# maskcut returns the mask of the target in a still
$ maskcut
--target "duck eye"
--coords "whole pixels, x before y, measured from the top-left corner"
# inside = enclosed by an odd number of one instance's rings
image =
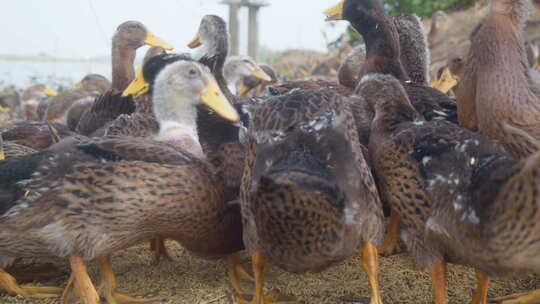
[[[197,74],[197,73],[196,69],[192,68],[188,71],[189,76],[196,76]]]

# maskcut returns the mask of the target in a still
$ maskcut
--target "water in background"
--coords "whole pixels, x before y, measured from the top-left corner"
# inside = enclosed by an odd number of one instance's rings
[[[8,85],[15,85],[18,89],[23,89],[37,83],[43,83],[56,90],[59,86],[69,87],[80,80],[86,75],[92,73],[100,74],[111,80],[111,63],[82,62],[52,61],[18,61],[0,60],[0,87]]]

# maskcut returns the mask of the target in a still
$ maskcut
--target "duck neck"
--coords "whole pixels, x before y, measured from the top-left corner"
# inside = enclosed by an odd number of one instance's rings
[[[497,13],[507,15],[512,21],[512,23],[520,29],[523,29],[527,20],[528,20],[529,16],[532,11],[531,1],[527,0],[493,0],[491,7],[491,13]]]
[[[424,28],[420,20],[416,15],[401,14],[393,18],[399,36],[400,48],[400,59],[403,67],[413,83],[428,86],[430,81],[428,69],[429,71],[430,54]]]
[[[226,33],[215,35],[222,38],[214,38],[212,41],[208,42],[208,46],[206,48],[205,53],[199,62],[209,67],[217,82],[221,90],[227,99],[231,101],[235,100],[235,95],[231,91],[228,86],[226,79],[224,75],[224,67],[225,63],[228,53],[228,34]]]
[[[113,37],[112,54],[112,81],[111,88],[121,91],[125,90],[129,84],[135,77],[135,73],[133,67],[134,62],[136,54],[136,48],[131,46],[124,42],[118,37]]]
[[[171,93],[156,88],[153,95],[154,105],[154,113],[159,123],[160,127],[159,131],[155,139],[161,141],[176,145],[181,147],[195,156],[202,159],[205,158],[199,139],[197,129],[197,111],[190,100],[183,96],[171,96]]]
[[[224,71],[224,75],[230,91],[234,94],[236,94],[236,88],[237,88],[242,76],[238,73],[233,68],[226,66],[225,65]]]
[[[410,104],[397,103],[388,103],[376,106],[375,115],[372,124],[372,134],[386,134],[394,132],[397,128],[399,124],[409,122],[411,123],[416,122],[423,122],[423,119]]]
[[[392,75],[401,81],[405,81],[409,80],[400,60],[400,55],[399,36],[395,27],[389,16],[382,12],[372,10],[370,14],[357,14],[350,22],[353,27],[363,36],[366,47],[366,61],[359,75],[360,80],[365,74],[375,73],[388,74]]]

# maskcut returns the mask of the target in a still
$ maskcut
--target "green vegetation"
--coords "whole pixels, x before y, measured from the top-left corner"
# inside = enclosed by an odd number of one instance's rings
[[[440,10],[455,9],[467,7],[474,4],[475,0],[384,0],[385,3],[390,10],[390,14],[401,13],[414,13],[421,17],[430,17],[435,11]]]

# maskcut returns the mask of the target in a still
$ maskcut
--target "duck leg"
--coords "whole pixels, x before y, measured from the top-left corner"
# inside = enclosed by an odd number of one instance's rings
[[[68,259],[70,260],[71,272],[70,278],[62,296],[61,300],[62,303],[66,303],[69,298],[70,294],[73,289],[80,300],[81,304],[100,304],[100,299],[98,294],[87,272],[86,262],[80,257],[76,256],[72,256]]]
[[[102,280],[100,287],[101,292],[103,296],[107,301],[108,304],[135,303],[144,303],[157,301],[162,299],[158,297],[150,298],[137,298],[124,294],[117,292],[117,282],[115,276],[113,272],[112,267],[110,260],[110,256],[107,256],[99,258],[99,263]]]
[[[511,304],[540,303],[540,289],[537,289],[532,291],[523,293],[512,294],[510,295],[492,299],[489,300],[488,303],[507,304]]]
[[[490,277],[478,270],[476,270],[477,286],[475,292],[471,301],[471,304],[486,304],[487,302],[487,297],[488,287],[490,279]]]
[[[154,253],[154,259],[153,264],[157,265],[163,260],[173,261],[173,260],[169,254],[166,247],[165,246],[165,241],[163,237],[159,236],[151,240],[150,245],[150,249],[155,252]]]
[[[281,302],[273,301],[273,296],[264,296],[263,291],[264,275],[266,270],[267,264],[260,252],[251,252],[252,265],[255,279],[255,292],[251,300],[247,301],[241,298],[236,298],[236,302],[244,304],[295,304],[295,302]]]
[[[29,284],[21,285],[17,284],[16,279],[11,275],[4,270],[5,269],[0,268],[0,290],[4,290],[6,292],[11,295],[20,295],[27,298],[41,298],[58,297],[62,292],[63,288],[53,287],[37,286]]]
[[[435,300],[435,304],[447,304],[447,288],[446,283],[447,277],[446,264],[445,262],[441,262],[431,267],[433,268],[430,269],[431,275],[433,292]]]
[[[388,256],[396,254],[400,252],[401,250],[399,243],[398,236],[398,230],[400,221],[399,216],[394,210],[391,210],[390,217],[382,248],[381,247],[380,254],[384,256]]]
[[[378,282],[378,253],[377,249],[373,244],[369,243],[364,243],[362,250],[362,264],[363,268],[367,275],[372,291],[370,304],[383,304],[382,299]]]
[[[240,251],[232,254],[227,257],[228,265],[228,274],[230,283],[238,294],[247,294],[247,293],[240,283],[240,278],[252,281],[254,281],[254,279],[240,263]]]

